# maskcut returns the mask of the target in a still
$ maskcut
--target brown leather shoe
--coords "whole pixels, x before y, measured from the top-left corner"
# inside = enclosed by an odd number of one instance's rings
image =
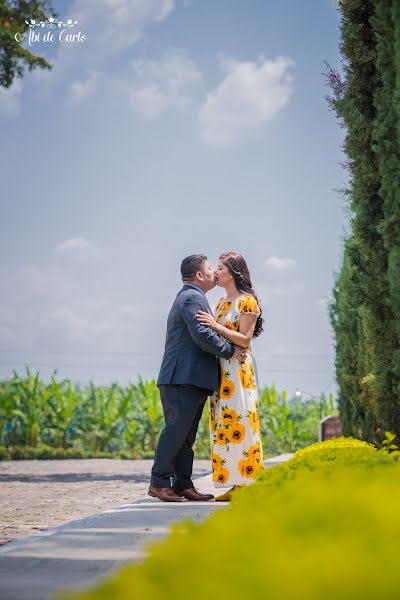
[[[181,496],[176,494],[172,487],[168,487],[162,488],[158,488],[150,486],[148,491],[148,495],[155,497],[165,502],[183,502],[186,500]]]
[[[188,500],[193,501],[208,501],[214,499],[214,496],[211,494],[202,494],[194,487],[181,491],[174,492],[179,496],[182,496]]]

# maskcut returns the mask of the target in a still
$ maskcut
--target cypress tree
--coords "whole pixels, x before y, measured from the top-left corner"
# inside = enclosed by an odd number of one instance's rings
[[[336,374],[339,388],[338,403],[344,436],[363,437],[365,418],[364,410],[358,401],[359,389],[357,372],[358,350],[358,310],[352,265],[349,254],[349,249],[354,241],[352,235],[344,240],[344,250],[343,261],[340,273],[336,280],[336,284],[333,291],[333,300],[330,305],[330,317],[335,335],[336,356],[335,361]]]
[[[335,94],[330,101],[346,130],[344,145],[350,172],[349,191],[352,234],[346,245],[341,273],[337,281],[338,290],[334,296],[331,318],[336,337],[336,371],[341,397],[341,414],[345,432],[378,444],[383,439],[385,429],[400,434],[399,406],[400,402],[399,329],[396,301],[400,299],[398,178],[393,180],[394,161],[388,166],[388,155],[399,156],[398,119],[394,110],[388,112],[388,106],[399,92],[399,68],[398,39],[395,35],[396,2],[392,0],[342,0],[339,6],[342,13],[340,49],[343,57],[344,83],[338,85],[330,70],[330,82]],[[392,51],[397,38],[397,55]],[[386,170],[386,187],[381,175]],[[351,335],[345,330],[351,323]],[[397,137],[392,134],[397,126]]]
[[[392,394],[387,396],[380,404],[380,419],[385,427],[400,433],[400,262],[400,3],[394,0],[375,0],[375,13],[371,20],[375,33],[377,70],[380,76],[380,85],[373,90],[376,113],[373,135],[373,149],[377,158],[380,181],[380,193],[383,203],[383,218],[378,227],[387,255],[387,269],[385,278],[389,321],[385,335],[388,342],[383,366],[388,370],[387,378],[391,380]]]

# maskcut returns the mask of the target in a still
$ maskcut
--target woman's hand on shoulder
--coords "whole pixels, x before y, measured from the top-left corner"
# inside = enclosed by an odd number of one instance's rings
[[[216,331],[220,328],[220,326],[216,321],[211,312],[211,311],[208,310],[207,312],[203,311],[199,311],[196,313],[196,317],[199,322],[204,325],[207,326]]]

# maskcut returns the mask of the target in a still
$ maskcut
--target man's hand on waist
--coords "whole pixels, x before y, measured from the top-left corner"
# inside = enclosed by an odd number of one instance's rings
[[[246,349],[240,346],[236,346],[235,344],[235,351],[232,357],[233,358],[241,362],[245,360],[247,352]]]

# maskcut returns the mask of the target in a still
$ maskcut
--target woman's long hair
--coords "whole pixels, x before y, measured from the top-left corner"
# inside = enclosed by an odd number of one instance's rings
[[[241,254],[234,252],[227,252],[222,254],[219,258],[228,269],[235,281],[237,289],[241,292],[247,293],[253,295],[259,305],[257,296],[253,288],[248,267],[246,261]],[[263,330],[263,322],[261,306],[260,309],[260,314],[257,319],[254,331],[253,337],[258,337]]]

